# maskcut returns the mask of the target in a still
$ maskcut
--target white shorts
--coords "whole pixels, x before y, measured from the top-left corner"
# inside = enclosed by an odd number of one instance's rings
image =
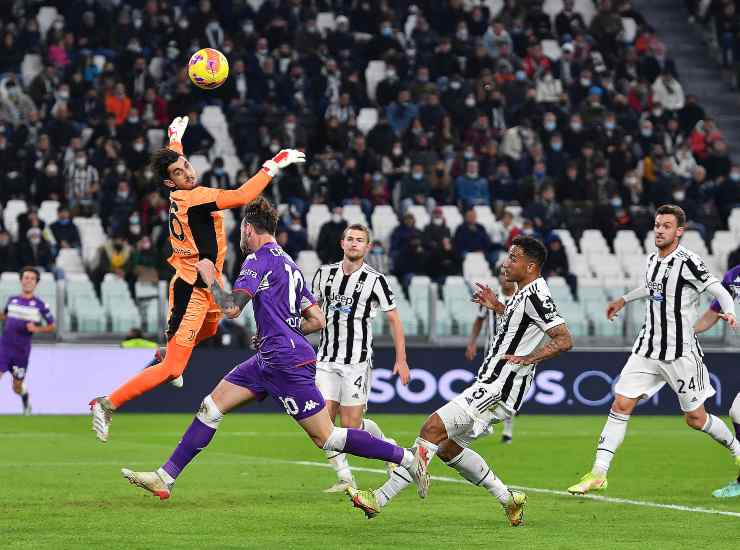
[[[703,405],[704,401],[716,393],[711,384],[708,371],[701,358],[695,351],[691,351],[689,356],[684,356],[672,361],[663,361],[655,359],[649,359],[633,353],[626,363],[614,388],[614,392],[629,398],[648,398],[657,393],[667,382],[676,394],[683,412],[690,412]]]
[[[499,392],[498,388],[493,389],[492,385],[476,381],[459,395],[436,411],[445,426],[448,437],[462,447],[467,448],[474,439],[493,433],[494,425],[514,416],[514,412],[503,407],[498,399]]]
[[[316,384],[324,399],[336,402],[343,406],[366,406],[371,382],[371,361],[358,364],[345,364],[322,362],[318,362],[316,366]]]

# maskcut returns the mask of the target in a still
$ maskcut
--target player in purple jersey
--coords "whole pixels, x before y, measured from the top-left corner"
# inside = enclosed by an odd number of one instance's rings
[[[9,298],[2,313],[0,313],[0,321],[4,321],[4,327],[0,343],[0,379],[6,371],[11,373],[13,391],[21,397],[24,415],[31,415],[30,400],[25,381],[33,334],[53,332],[55,330],[54,319],[45,303],[33,294],[40,279],[40,274],[38,270],[32,267],[25,267],[20,271],[21,294]],[[46,322],[45,326],[40,325],[42,320]]]
[[[718,300],[716,298],[711,304],[709,308],[697,322],[694,327],[694,331],[698,334],[710,329],[721,319],[727,321],[727,317],[721,313],[722,310]],[[737,303],[740,299],[740,265],[737,265],[726,272],[721,283]],[[730,482],[723,487],[712,492],[713,496],[719,498],[731,498],[740,496],[740,472],[737,479]],[[735,397],[729,412],[734,426],[735,436],[740,441],[740,392]],[[740,456],[735,462],[740,469]]]
[[[324,399],[315,384],[316,355],[305,335],[322,329],[326,323],[324,315],[307,286],[299,268],[274,240],[278,218],[276,210],[266,199],[261,197],[248,204],[241,226],[241,249],[247,255],[232,293],[225,293],[215,282],[215,268],[210,260],[200,260],[196,266],[202,278],[211,289],[217,302],[227,318],[237,317],[248,302],[253,301],[254,314],[260,339],[257,353],[245,362],[235,366],[203,401],[199,411],[167,462],[155,472],[136,472],[122,468],[122,474],[132,483],[147,490],[162,499],[168,498],[178,475],[212,439],[224,415],[238,406],[270,396],[281,403],[287,414],[294,418],[318,447],[328,451],[337,451],[390,462],[410,467],[419,461],[413,452],[375,437],[363,430],[335,427],[326,409]],[[427,481],[414,478],[418,483]]]

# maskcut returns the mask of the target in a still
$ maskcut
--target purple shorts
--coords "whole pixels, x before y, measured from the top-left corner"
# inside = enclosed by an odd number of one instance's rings
[[[25,377],[28,365],[28,356],[20,356],[4,352],[0,352],[0,375],[6,372],[10,372],[12,377],[18,380],[23,380]]]
[[[309,364],[288,369],[284,368],[273,368],[264,363],[259,354],[255,354],[247,361],[238,365],[227,374],[223,379],[231,383],[248,389],[254,393],[259,401],[264,400],[267,395],[280,402],[287,414],[297,420],[305,419],[321,411],[325,406],[324,398],[316,386],[315,381],[315,364]]]

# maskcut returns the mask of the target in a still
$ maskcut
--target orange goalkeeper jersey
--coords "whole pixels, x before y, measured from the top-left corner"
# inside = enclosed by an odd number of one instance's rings
[[[191,285],[206,286],[199,277],[195,265],[201,259],[209,259],[214,263],[220,280],[227,249],[223,210],[242,206],[255,199],[272,179],[267,173],[261,171],[237,189],[231,190],[214,189],[200,186],[190,190],[175,190],[170,193],[169,223],[170,241],[173,252],[168,261],[176,271],[176,275]],[[169,147],[182,154],[180,143],[172,143]]]

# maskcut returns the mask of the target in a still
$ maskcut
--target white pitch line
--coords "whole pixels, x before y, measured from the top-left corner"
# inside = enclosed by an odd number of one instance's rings
[[[672,510],[688,512],[727,516],[740,518],[740,513],[736,512],[697,507],[652,502],[595,495],[584,495],[574,496],[566,491],[511,485],[510,487],[534,493],[550,494],[572,498],[583,498],[603,502]],[[332,464],[307,461],[295,461],[272,459],[264,459],[264,461],[303,466],[327,468],[333,468]],[[469,482],[460,479],[441,476],[431,476],[432,480],[444,482],[469,485]],[[352,470],[378,474],[387,475],[385,470],[363,467],[352,466]]]

